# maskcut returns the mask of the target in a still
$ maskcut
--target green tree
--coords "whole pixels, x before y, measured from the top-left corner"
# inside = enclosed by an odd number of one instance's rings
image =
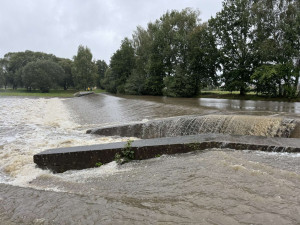
[[[50,60],[37,60],[39,61],[29,62],[23,69],[22,74],[22,78],[25,86],[29,90],[36,89],[40,89],[42,93],[43,92],[49,92],[50,88],[52,88],[56,86],[59,82],[60,78],[63,78],[64,74],[64,71],[61,66],[60,66],[56,63]]]
[[[61,81],[60,86],[61,86],[66,90],[70,87],[74,87],[73,77],[72,70],[73,64],[72,60],[63,58],[59,58],[58,60],[58,64],[63,68],[64,72],[63,80],[62,78]]]
[[[41,52],[35,52],[26,50],[25,52],[12,52],[5,54],[4,58],[8,63],[7,67],[8,79],[10,85],[12,85],[13,89],[15,89],[19,86],[23,86],[22,78],[22,74],[23,68],[28,64],[26,63],[33,62],[39,60],[47,60],[56,61],[56,57],[54,55]]]
[[[160,20],[161,22],[161,30],[163,37],[162,47],[163,53],[164,70],[166,79],[164,79],[165,83],[164,94],[171,96],[176,96],[189,97],[195,95],[195,87],[193,77],[188,68],[189,64],[189,36],[192,31],[197,27],[199,21],[198,17],[199,13],[188,8],[179,12],[179,11],[174,10],[163,15]]]
[[[91,50],[87,47],[80,45],[78,49],[77,55],[73,57],[74,62],[73,65],[72,71],[74,84],[77,89],[82,89],[86,90],[88,87],[92,87],[96,85],[97,73],[97,67],[93,61],[92,60],[92,55]]]
[[[194,96],[198,95],[201,89],[208,86],[217,86],[218,84],[219,78],[216,71],[220,70],[219,61],[219,51],[217,48],[216,41],[207,23],[199,25],[190,33],[189,38],[188,64],[188,70],[191,77],[193,88],[191,94]]]
[[[249,85],[250,79],[253,69],[253,59],[254,61],[252,46],[251,32],[252,24],[251,15],[252,1],[246,0],[224,0],[221,12],[217,13],[215,18],[212,18],[209,22],[209,26],[211,27],[216,38],[221,55],[220,62],[221,63],[224,82],[226,90],[239,90],[241,95],[245,94]]]
[[[262,65],[261,67],[257,68],[254,83],[259,86],[262,81],[268,82],[266,78],[271,78],[276,80],[276,84],[273,89],[276,89],[276,96],[292,97],[296,94],[295,90],[299,82],[299,71],[297,62],[300,58],[300,2],[292,0],[262,0],[255,2],[252,9],[253,15],[254,26],[252,38],[253,38],[253,46],[255,54],[255,58],[258,59],[258,65]],[[258,74],[262,76],[258,79]],[[272,95],[275,96],[275,90]],[[270,73],[271,69],[274,73]],[[259,89],[258,86],[255,88]]]
[[[104,87],[102,83],[103,79],[104,79],[106,70],[108,69],[108,66],[104,60],[98,60],[96,61],[97,69],[97,87],[102,88],[100,89],[104,89]]]
[[[125,38],[122,42],[120,49],[119,49],[115,52],[111,58],[110,65],[110,69],[107,74],[106,81],[103,83],[106,84],[105,89],[113,93],[125,93],[125,85],[127,80],[131,74],[133,69],[134,69],[135,63],[134,49],[132,46],[132,42],[127,38]]]
[[[148,65],[151,53],[150,48],[152,44],[152,40],[150,36],[149,32],[141,27],[137,27],[137,29],[134,33],[133,35],[132,44],[134,49],[135,61],[135,66],[126,82],[125,87],[125,93],[130,94],[139,95],[148,93],[145,90],[145,85],[146,81],[149,76],[149,74]]]
[[[9,78],[7,69],[7,65],[8,63],[6,59],[0,59],[0,87],[4,86],[5,90],[6,89],[9,83]]]

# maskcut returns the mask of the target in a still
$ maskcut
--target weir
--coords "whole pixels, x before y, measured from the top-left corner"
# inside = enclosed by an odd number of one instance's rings
[[[270,151],[283,152],[300,152],[300,143],[299,139],[287,138],[274,138],[247,136],[243,136],[216,134],[202,134],[198,135],[175,137],[160,138],[152,139],[138,140],[133,142],[131,148],[134,152],[134,159],[139,160],[156,157],[157,155],[168,154],[185,153],[198,150],[203,150],[213,148],[223,149],[250,150]],[[38,154],[34,155],[34,161],[40,168],[49,169],[56,173],[60,173],[69,170],[76,170],[95,167],[97,163],[101,162],[102,164],[110,162],[114,160],[116,153],[120,153],[124,148],[127,142],[118,142],[109,144],[53,149],[47,150]]]
[[[213,148],[221,149],[250,150],[285,152],[300,152],[300,124],[298,120],[284,118],[232,115],[211,115],[207,116],[193,116],[177,117],[130,124],[117,126],[111,126],[87,131],[86,133],[110,136],[135,137],[143,139],[134,141],[130,147],[134,152],[134,159],[139,160],[156,157],[157,155],[182,153]],[[49,169],[56,173],[60,173],[69,170],[75,170],[96,167],[97,163],[107,163],[114,160],[116,154],[121,152],[126,147],[126,142],[119,142],[119,143],[52,149],[47,150],[38,154],[34,155],[34,161],[38,167],[45,169]]]
[[[287,137],[300,138],[300,121],[292,119],[277,117],[258,116],[240,115],[208,115],[204,116],[185,116],[154,120],[145,122],[140,122],[116,126],[108,126],[87,131],[87,133],[108,136],[136,137],[144,139],[179,136],[200,134],[207,133],[214,133],[238,135],[248,135],[270,137]]]

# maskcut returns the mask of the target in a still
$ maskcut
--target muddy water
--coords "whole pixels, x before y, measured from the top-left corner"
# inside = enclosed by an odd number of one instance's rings
[[[118,166],[113,162],[98,168],[54,174],[36,168],[32,161],[33,154],[51,148],[121,141],[126,139],[85,135],[85,129],[105,124],[120,123],[181,115],[210,114],[233,114],[275,116],[285,115],[290,118],[299,118],[299,103],[273,103],[268,106],[252,108],[246,108],[255,103],[251,102],[237,110],[219,106],[210,105],[209,101],[199,104],[200,100],[192,100],[144,97],[117,97],[106,95],[96,95],[82,98],[67,99],[1,98],[0,103],[0,224],[188,224],[300,224],[300,154],[272,153],[211,149],[206,151],[172,156],[162,156],[158,158]],[[227,105],[226,101],[221,104]]]

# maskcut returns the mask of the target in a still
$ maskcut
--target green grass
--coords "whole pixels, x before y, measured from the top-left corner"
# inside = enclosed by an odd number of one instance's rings
[[[10,89],[0,89],[0,96],[15,96],[34,97],[46,97],[44,98],[53,97],[68,98],[73,97],[73,94],[79,91],[77,90],[72,89],[68,90],[50,90],[49,93],[42,93],[38,90],[27,91],[26,89],[21,88],[16,90]],[[102,93],[106,91],[99,89],[94,89],[96,90],[92,90],[96,93]]]
[[[211,91],[202,91],[200,95],[197,97],[202,98],[209,98],[228,99],[247,100],[252,100],[271,101],[276,101],[295,102],[300,102],[300,98],[291,98],[275,97],[271,97],[260,95],[258,95],[254,92],[249,92],[244,96],[240,96],[238,91],[232,91],[234,92],[225,91],[213,90]]]

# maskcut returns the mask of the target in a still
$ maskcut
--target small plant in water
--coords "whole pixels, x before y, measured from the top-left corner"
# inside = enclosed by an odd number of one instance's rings
[[[162,155],[159,154],[155,155],[155,158],[162,157],[160,156]]]
[[[120,153],[116,153],[115,156],[115,161],[119,164],[123,164],[128,162],[134,159],[134,150],[133,150],[131,145],[132,145],[133,140],[128,140],[124,147]]]
[[[103,164],[100,162],[98,162],[94,165],[97,167],[101,167]]]

